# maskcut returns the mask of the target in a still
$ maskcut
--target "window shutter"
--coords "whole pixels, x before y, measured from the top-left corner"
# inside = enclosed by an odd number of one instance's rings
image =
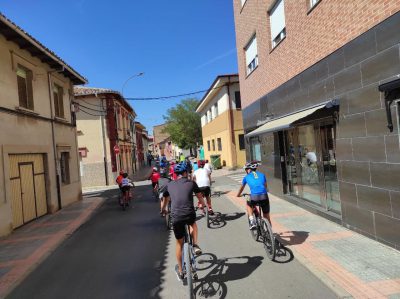
[[[270,13],[270,17],[271,35],[271,40],[274,40],[280,33],[285,27],[285,23],[284,4],[284,0],[281,0],[274,8]]]
[[[28,108],[27,98],[27,94],[26,79],[23,77],[19,75],[17,75],[18,92],[19,98],[19,106],[26,108]]]
[[[64,109],[63,96],[64,92],[62,87],[58,87],[58,97],[59,113],[59,117],[65,118],[64,117]]]
[[[235,103],[236,109],[241,109],[241,98],[240,91],[236,91],[235,94]]]
[[[246,62],[246,66],[248,66],[253,59],[257,56],[257,43],[256,36],[254,36],[248,45],[245,50]]]
[[[53,90],[54,105],[55,115],[56,116],[58,117],[59,115],[59,111],[58,96],[58,92],[57,94],[56,90]]]
[[[34,110],[33,93],[33,72],[29,70],[27,72],[26,84],[27,82],[27,108],[31,110]]]

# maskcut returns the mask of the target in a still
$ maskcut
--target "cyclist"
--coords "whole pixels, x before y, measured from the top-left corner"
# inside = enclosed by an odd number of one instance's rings
[[[168,175],[166,172],[162,174],[158,181],[156,188],[158,188],[158,192],[160,201],[160,212],[161,216],[165,216],[165,214],[163,210],[163,194],[168,184],[171,180],[168,176]]]
[[[158,172],[157,167],[153,167],[152,172],[149,176],[148,179],[151,180],[152,183],[153,193],[154,194],[156,190],[159,178],[160,178],[160,174]]]
[[[131,198],[130,189],[135,186],[134,185],[132,181],[128,178],[128,173],[124,172],[122,176],[123,177],[121,181],[121,190],[123,195],[123,199],[129,206],[129,201],[130,201],[132,197]]]
[[[165,209],[169,201],[171,200],[171,212],[173,229],[176,240],[176,255],[177,263],[175,270],[179,279],[183,280],[182,267],[182,249],[184,241],[185,229],[186,223],[190,228],[190,232],[193,237],[193,247],[196,255],[200,255],[202,252],[198,244],[198,228],[196,222],[196,216],[193,201],[193,192],[202,204],[204,204],[201,192],[196,183],[188,179],[187,165],[184,161],[176,164],[174,170],[178,177],[177,181],[172,181],[167,185],[166,189],[163,193],[164,200],[162,209],[164,213],[166,213]]]
[[[214,213],[211,206],[211,174],[205,167],[204,169],[205,161],[201,159],[198,163],[199,168],[193,172],[193,181],[195,181],[203,194],[207,201],[209,212],[210,215],[214,215]],[[198,208],[203,210],[204,208],[199,201],[198,206]]]
[[[121,185],[123,178],[124,171],[120,169],[119,176],[117,176],[116,181],[117,185],[119,186],[120,192],[119,204],[121,205],[122,203],[123,193]]]
[[[267,181],[265,175],[257,170],[258,162],[251,162],[245,164],[244,168],[247,174],[242,180],[242,184],[237,194],[237,197],[240,197],[247,183],[250,189],[250,198],[247,202],[247,207],[246,207],[250,222],[250,229],[256,229],[256,222],[253,213],[253,208],[258,202],[262,210],[263,215],[271,224],[270,215],[270,208],[269,199],[267,191]]]
[[[177,175],[174,171],[175,162],[173,161],[170,162],[169,172],[169,176],[171,180],[175,180],[177,179]]]

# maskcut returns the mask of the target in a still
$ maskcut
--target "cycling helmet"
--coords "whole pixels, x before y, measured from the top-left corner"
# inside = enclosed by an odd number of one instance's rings
[[[157,167],[153,167],[153,172],[157,172],[158,171]]]
[[[255,170],[256,170],[258,166],[258,162],[253,161],[251,162],[246,163],[244,167],[242,167],[246,170],[248,169]]]
[[[198,162],[198,166],[201,168],[203,168],[205,164],[205,161],[203,160],[199,160]]]
[[[119,174],[122,175],[124,174],[124,171],[122,170],[120,170]]]
[[[178,174],[180,174],[186,171],[187,171],[187,166],[186,162],[181,162],[177,164],[174,167],[174,172]]]

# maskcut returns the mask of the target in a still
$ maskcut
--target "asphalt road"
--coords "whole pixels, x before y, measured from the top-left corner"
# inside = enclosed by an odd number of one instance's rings
[[[115,189],[101,194],[108,199],[94,216],[59,247],[10,294],[8,298],[131,298],[186,298],[186,289],[176,278],[173,269],[176,262],[174,256],[175,240],[172,232],[166,232],[163,219],[158,215],[158,204],[151,198],[150,185],[136,187],[136,198],[131,208],[123,212],[117,203]],[[224,197],[214,198],[214,210],[218,212],[211,229],[207,229],[203,218],[199,217],[200,235],[200,244],[204,254],[198,257],[199,267],[199,279],[195,285],[198,298],[336,298],[335,294],[294,258],[290,251],[279,258],[280,263],[268,261],[261,244],[252,240],[249,233],[245,213]],[[226,184],[226,178],[220,178],[216,183]]]

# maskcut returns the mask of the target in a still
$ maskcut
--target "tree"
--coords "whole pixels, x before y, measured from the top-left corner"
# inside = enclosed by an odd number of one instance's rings
[[[167,115],[163,117],[166,121],[166,126],[163,131],[169,134],[171,138],[172,142],[176,143],[180,148],[186,149],[197,150],[197,144],[202,144],[201,123],[200,116],[195,111],[197,106],[199,102],[197,99],[190,98],[188,99],[182,100],[182,102],[176,106],[167,110]]]

